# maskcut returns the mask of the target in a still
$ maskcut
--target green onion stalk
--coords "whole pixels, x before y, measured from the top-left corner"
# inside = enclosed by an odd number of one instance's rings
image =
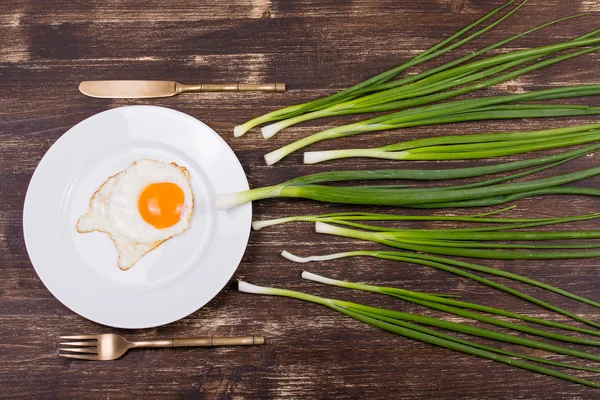
[[[239,281],[238,286],[240,291],[247,293],[270,295],[288,297],[323,305],[358,320],[399,335],[454,350],[499,362],[509,365],[600,389],[600,384],[522,360],[528,357],[515,352],[508,353],[504,350],[491,346],[485,346],[428,328],[429,326],[491,339],[502,342],[506,342],[589,360],[600,361],[600,357],[594,354],[521,337],[472,326],[420,315],[373,307],[351,302],[315,296],[300,292],[282,289],[262,287]]]
[[[304,164],[312,164],[335,159],[358,157],[399,160],[437,160],[456,160],[477,159],[499,157],[590,143],[600,140],[600,124],[588,124],[576,126],[525,132],[495,133],[464,135],[453,135],[413,140],[375,148],[349,149],[309,152],[304,153]]]
[[[293,179],[276,185],[235,193],[218,195],[216,201],[217,209],[223,210],[252,201],[279,197],[304,198],[324,202],[372,205],[382,205],[421,208],[470,207],[495,205],[533,196],[557,194],[600,196],[600,189],[567,186],[568,184],[600,174],[600,166],[548,178],[512,183],[502,183],[502,181],[524,175],[520,173],[507,178],[482,181],[477,184],[416,189],[394,186],[326,186],[318,183],[358,180],[391,180],[402,179],[425,180],[441,180],[474,177],[564,162],[600,149],[600,143],[589,146],[555,155],[486,166],[454,169],[420,170],[379,170],[357,171],[338,171],[309,175]]]

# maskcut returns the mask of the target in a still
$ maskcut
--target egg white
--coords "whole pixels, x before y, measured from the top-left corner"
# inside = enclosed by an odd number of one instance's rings
[[[194,198],[190,183],[190,174],[185,167],[181,167],[174,163],[168,164],[159,161],[147,159],[142,159],[134,162],[131,166],[115,175],[108,178],[93,195],[90,201],[89,211],[78,220],[76,227],[78,232],[82,233],[96,231],[104,232],[110,236],[115,245],[118,255],[118,265],[123,270],[129,269],[147,253],[165,241],[185,231],[189,224],[193,212]],[[152,183],[170,182],[178,185],[184,191],[184,204],[179,222],[167,228],[159,229],[146,222],[140,214],[138,207],[139,196],[145,188]]]

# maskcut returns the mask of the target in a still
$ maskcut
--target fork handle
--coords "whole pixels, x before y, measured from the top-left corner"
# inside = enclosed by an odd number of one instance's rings
[[[264,344],[264,338],[261,336],[243,336],[241,337],[205,337],[195,338],[177,339],[173,339],[173,347],[204,347],[225,346],[248,345],[259,345]]]
[[[137,341],[132,343],[134,348],[147,347],[159,348],[178,347],[205,347],[224,346],[247,345],[259,345],[264,344],[264,337],[260,336],[245,336],[241,337],[202,337],[196,338],[174,339],[157,340]]]

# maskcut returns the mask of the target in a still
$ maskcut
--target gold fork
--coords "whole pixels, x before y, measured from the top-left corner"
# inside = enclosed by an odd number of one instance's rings
[[[206,337],[179,339],[149,340],[145,341],[129,341],[119,335],[113,334],[100,334],[92,335],[61,336],[60,339],[67,340],[83,340],[81,341],[71,341],[59,343],[59,351],[65,353],[58,353],[62,357],[89,360],[114,360],[119,358],[126,353],[129,349],[145,347],[154,348],[193,347],[231,346],[240,345],[259,345],[264,344],[264,338],[260,336],[228,337]]]

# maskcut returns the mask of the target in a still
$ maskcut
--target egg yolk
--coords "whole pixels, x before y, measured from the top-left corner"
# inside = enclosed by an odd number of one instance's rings
[[[184,193],[179,185],[169,182],[163,182],[161,183],[153,183],[146,187],[142,192],[139,198],[138,205],[139,211],[142,217],[146,222],[159,229],[167,228],[176,224],[181,220],[181,214],[184,204]]]

